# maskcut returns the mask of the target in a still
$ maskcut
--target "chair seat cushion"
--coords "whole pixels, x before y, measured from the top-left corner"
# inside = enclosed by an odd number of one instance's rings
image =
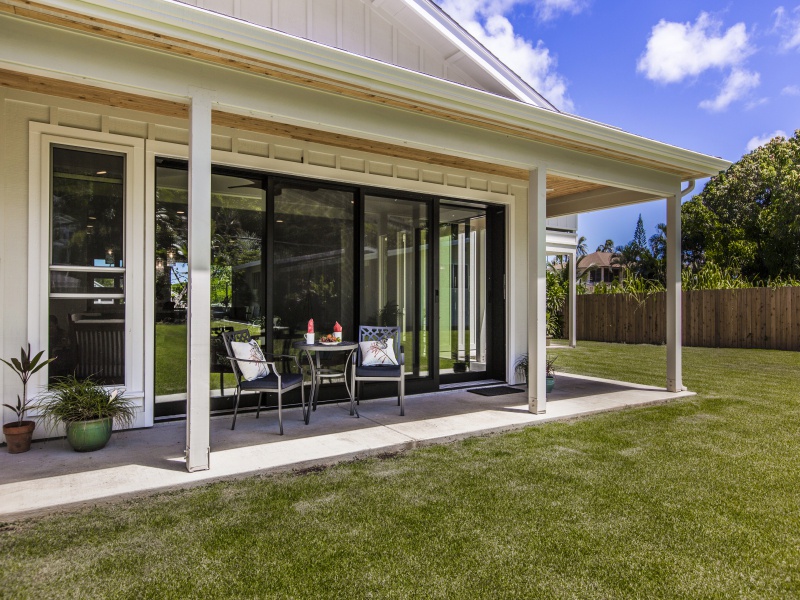
[[[248,390],[253,391],[278,390],[278,378],[273,372],[265,377],[248,381],[241,381],[241,388],[244,392]],[[286,373],[281,375],[281,389],[289,388],[302,382],[302,374]]]
[[[397,365],[381,365],[377,366],[356,366],[356,377],[395,377],[399,378],[401,375],[401,366]]]

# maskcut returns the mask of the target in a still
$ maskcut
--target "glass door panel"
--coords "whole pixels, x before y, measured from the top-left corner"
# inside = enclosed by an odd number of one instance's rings
[[[486,371],[487,309],[487,254],[486,209],[441,202],[439,213],[439,371],[441,375]]]
[[[406,373],[424,378],[430,374],[428,285],[430,253],[429,246],[428,217],[429,203],[366,194],[364,204],[364,233],[361,323],[365,325],[398,326],[401,331]]]
[[[354,215],[355,193],[310,182],[280,181],[274,183],[273,250],[274,277],[271,284],[273,303],[273,346],[276,353],[287,354],[292,353],[291,341],[301,339],[306,330],[308,320],[313,317],[317,336],[331,333],[337,321],[343,326],[343,338],[352,340],[356,335],[354,319]]]
[[[249,328],[254,338],[261,335],[263,322],[262,247],[264,240],[266,201],[265,187],[260,176],[223,171],[212,173],[211,258],[211,351],[210,362],[212,394],[223,394],[224,388],[232,388],[236,384],[219,335],[222,331]],[[158,400],[176,400],[185,398],[186,388],[187,327],[186,323],[188,263],[187,237],[188,175],[185,163],[165,163],[157,166],[156,185],[156,241],[155,286],[156,342],[155,395]]]

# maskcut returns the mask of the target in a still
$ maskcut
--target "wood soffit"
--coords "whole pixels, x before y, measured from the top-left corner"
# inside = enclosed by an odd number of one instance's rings
[[[213,110],[212,121],[214,125],[336,147],[410,160],[526,181],[529,176],[526,170],[473,160],[445,154],[418,150],[408,147],[291,125],[222,111]],[[188,105],[184,103],[127,93],[66,81],[0,69],[0,87],[8,88],[54,96],[112,107],[137,111],[173,118],[188,119]],[[553,190],[546,195],[549,199],[605,187],[598,184],[549,175],[547,175],[547,187]]]
[[[366,87],[340,81],[334,78],[302,71],[226,50],[211,47],[171,36],[162,35],[141,29],[26,0],[0,0],[0,11],[31,20],[121,42],[149,48],[222,66],[354,98],[494,131],[639,166],[651,168],[685,178],[703,177],[703,173],[692,172],[632,154],[571,140],[528,128],[519,128],[486,117],[444,108],[428,103],[410,101],[402,96],[376,92]]]

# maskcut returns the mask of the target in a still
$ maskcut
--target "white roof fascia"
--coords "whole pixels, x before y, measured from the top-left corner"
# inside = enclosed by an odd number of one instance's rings
[[[557,108],[492,53],[439,7],[428,0],[400,0],[438,32],[449,40],[468,58],[477,64],[517,98],[521,101],[558,112]]]
[[[402,68],[172,0],[41,0],[41,4],[140,29],[235,53],[291,70],[312,74],[374,91],[379,96],[384,93],[409,102],[433,105],[445,112],[454,110],[478,120],[491,120],[493,124],[520,130],[520,138],[529,130],[581,144],[593,145],[663,163],[677,168],[716,174],[730,165],[729,161],[662,143],[579,117],[542,108]]]

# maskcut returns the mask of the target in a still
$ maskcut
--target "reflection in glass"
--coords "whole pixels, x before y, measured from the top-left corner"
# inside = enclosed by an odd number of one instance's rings
[[[50,250],[49,355],[58,359],[48,366],[49,379],[69,374],[82,378],[90,376],[105,384],[120,385],[125,383],[124,220],[124,183],[125,161],[123,156],[73,148],[53,146],[51,152],[51,227]]]
[[[332,333],[335,322],[342,324],[344,339],[352,339],[356,334],[353,319],[354,259],[354,193],[310,184],[277,181],[274,186],[274,231],[273,326],[276,353],[291,353],[291,339],[300,339],[305,332],[308,320],[314,318],[316,334]]]
[[[124,160],[123,156],[58,147],[52,147],[52,209],[51,222],[52,264],[59,265],[102,267],[123,267],[124,188],[123,183]]]
[[[98,296],[123,294],[124,290],[124,273],[95,272],[58,270],[52,269],[50,275],[50,293],[55,294],[97,294]]]
[[[401,330],[407,372],[423,376],[429,373],[428,334],[427,276],[428,250],[428,203],[369,195],[365,197],[364,238],[364,279],[362,285],[361,321],[365,325],[399,326]]]
[[[440,374],[482,371],[486,371],[486,319],[487,315],[486,262],[486,209],[463,205],[441,203],[440,208],[439,247],[439,364]]]
[[[212,176],[211,255],[211,324],[212,332],[210,364],[212,389],[233,387],[234,379],[219,336],[222,331],[248,328],[256,339],[261,335],[263,323],[262,247],[264,238],[265,192],[260,178],[251,178],[244,175],[214,172]],[[156,235],[155,262],[156,356],[155,391],[157,397],[175,395],[175,399],[184,398],[186,393],[188,246],[188,173],[184,164],[162,164],[156,168]]]

